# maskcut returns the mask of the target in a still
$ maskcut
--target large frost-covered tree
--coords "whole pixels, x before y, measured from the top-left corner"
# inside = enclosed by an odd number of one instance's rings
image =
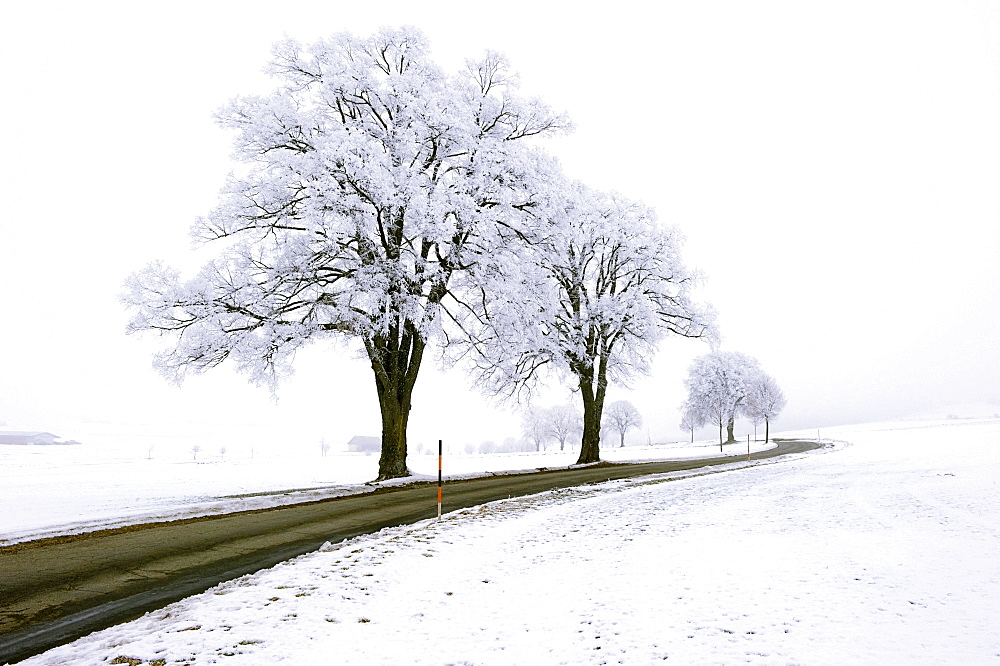
[[[157,262],[130,279],[124,299],[135,311],[129,331],[155,330],[171,337],[176,345],[156,358],[160,369],[175,380],[231,360],[255,381],[273,385],[289,371],[294,351],[319,338],[346,337],[360,342],[372,367],[383,422],[379,479],[406,476],[406,432],[414,387],[428,343],[440,332],[443,305],[459,290],[476,287],[469,276],[479,260],[523,231],[549,162],[524,140],[560,129],[566,123],[537,101],[517,97],[503,57],[491,53],[456,76],[445,75],[430,59],[423,35],[406,27],[363,38],[342,34],[306,47],[290,39],[276,45],[269,71],[280,83],[272,95],[237,97],[218,113],[219,125],[236,132],[235,156],[241,166],[224,187],[218,208],[194,224],[193,236],[219,247],[219,255],[189,282]]]
[[[784,408],[786,404],[786,398],[782,390],[771,376],[762,372],[751,379],[748,386],[746,397],[742,406],[742,411],[747,417],[765,421],[765,442],[769,442],[769,424]]]
[[[738,352],[724,351],[715,351],[695,359],[691,365],[685,383],[688,390],[685,412],[690,411],[695,422],[701,425],[709,421],[718,424],[720,437],[720,451],[723,444],[723,426],[727,429],[727,443],[735,442],[734,425],[736,416],[742,408],[752,381],[761,373],[757,360]]]
[[[526,239],[526,249],[508,266],[503,255],[495,256],[494,271],[495,288],[482,293],[482,302],[469,308],[478,314],[469,328],[473,360],[481,382],[501,393],[530,389],[546,366],[571,377],[583,401],[583,428],[579,464],[598,462],[602,416],[608,382],[625,382],[638,372],[646,372],[659,341],[666,335],[701,337],[713,333],[710,313],[694,305],[689,294],[696,280],[680,261],[680,239],[677,230],[657,225],[652,210],[614,194],[595,192],[581,184],[553,182],[553,194],[537,214],[546,216],[549,224],[540,235]]]
[[[620,447],[624,447],[624,436],[630,430],[640,428],[643,423],[643,419],[637,408],[630,402],[626,400],[618,400],[607,405],[604,414],[604,421],[607,427],[619,434]]]

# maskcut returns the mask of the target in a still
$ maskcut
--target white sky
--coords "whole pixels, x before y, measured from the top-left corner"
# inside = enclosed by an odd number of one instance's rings
[[[647,3],[617,2],[601,10],[517,0],[501,4],[385,2],[363,7],[331,2],[34,2],[7,9],[0,25],[0,202],[0,350],[0,422],[73,436],[74,421],[106,422],[195,434],[207,424],[285,424],[297,439],[340,443],[355,434],[379,434],[379,423],[371,371],[348,351],[323,344],[304,353],[275,406],[266,391],[223,367],[175,389],[149,367],[155,340],[124,337],[125,312],[116,299],[124,278],[156,257],[191,271],[205,259],[191,254],[186,232],[196,216],[211,209],[229,166],[229,137],[212,122],[211,113],[234,95],[267,90],[264,67],[272,44],[286,34],[307,42],[340,30],[367,34],[382,25],[414,24],[425,32],[440,63],[450,70],[489,47],[505,53],[522,76],[522,88],[570,115],[578,129],[549,146],[573,176],[644,201],[687,234],[686,261],[708,277],[703,296],[719,310],[725,348],[756,356],[790,397],[781,427],[806,427],[898,415],[951,402],[1000,401],[1000,283],[997,269],[1000,157],[1000,4],[989,2],[664,2],[654,14]],[[486,405],[458,372],[445,376],[429,362],[417,386],[410,441],[494,439],[517,434],[517,417]],[[679,340],[663,346],[654,375],[609,396],[633,400],[647,418],[652,439],[675,439],[685,368],[706,346]],[[543,402],[575,397],[555,390]]]

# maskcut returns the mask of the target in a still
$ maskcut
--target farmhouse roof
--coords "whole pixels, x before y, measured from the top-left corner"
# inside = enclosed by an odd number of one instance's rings
[[[348,443],[348,451],[378,451],[381,447],[381,437],[365,436],[353,436]]]

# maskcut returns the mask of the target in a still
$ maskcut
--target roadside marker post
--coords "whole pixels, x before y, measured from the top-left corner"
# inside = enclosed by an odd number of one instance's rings
[[[747,456],[748,462],[751,458],[751,453],[750,436],[748,432],[747,439],[748,445]]]
[[[437,490],[437,515],[439,521],[442,515],[442,471],[443,449],[443,441],[439,439],[438,489]]]

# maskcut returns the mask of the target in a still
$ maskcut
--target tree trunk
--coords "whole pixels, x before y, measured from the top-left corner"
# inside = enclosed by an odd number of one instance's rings
[[[583,419],[584,423],[580,455],[576,464],[588,464],[600,461],[600,429],[604,404],[605,388],[601,370],[598,371],[598,380],[595,385],[592,374],[593,370],[589,369],[579,373],[581,393],[583,400],[584,412]]]
[[[767,444],[769,441],[769,423],[768,419],[765,418],[765,443]]]
[[[728,438],[726,443],[735,443],[736,441],[734,435],[734,428],[735,422],[734,418],[730,417],[727,426],[727,434]]]
[[[407,468],[407,427],[412,401],[412,394],[419,369],[425,344],[416,330],[409,324],[404,323],[400,328],[393,328],[384,335],[378,335],[364,341],[375,377],[382,421],[382,438],[378,477],[379,481],[409,476],[410,472]]]
[[[691,442],[693,445],[694,441],[694,429],[692,426],[691,431]]]
[[[625,433],[622,429],[620,432],[620,448],[624,448],[624,435]]]
[[[588,395],[584,391],[584,402],[583,429],[580,455],[576,464],[585,464],[598,462],[600,458],[599,445],[601,416],[599,408],[593,394]]]
[[[407,453],[407,444],[406,431],[410,407],[410,395],[402,396],[380,393],[379,398],[382,421],[382,438],[378,480],[384,480],[408,476],[409,472],[406,465]]]
[[[720,418],[719,425],[719,434],[720,448],[720,452],[723,452],[723,424],[721,419]]]

